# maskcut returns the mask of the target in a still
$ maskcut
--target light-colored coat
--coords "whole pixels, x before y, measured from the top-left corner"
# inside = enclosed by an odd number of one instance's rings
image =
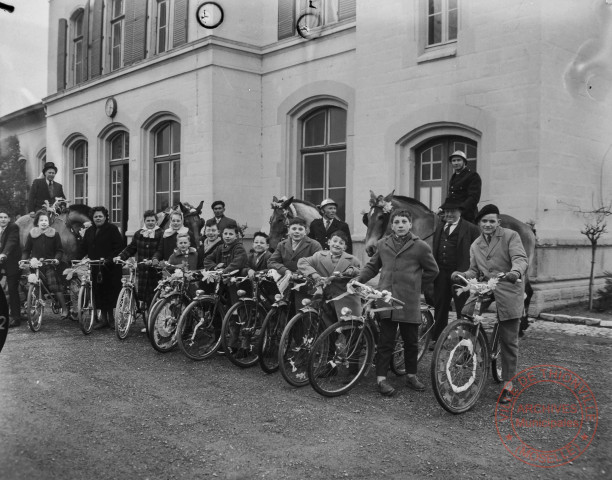
[[[304,237],[294,252],[290,238],[285,239],[278,244],[277,248],[268,260],[268,268],[277,270],[281,275],[285,275],[288,270],[292,272],[297,272],[298,268],[297,263],[300,258],[312,256],[318,251],[323,249],[317,240],[313,240],[308,237]]]
[[[522,279],[526,276],[528,265],[527,255],[517,232],[499,226],[492,236],[490,245],[481,234],[472,244],[470,248],[470,268],[461,274],[467,278],[476,278],[486,280],[495,277],[500,273],[512,271],[519,273]],[[524,282],[514,284],[501,280],[494,291],[498,314],[500,321],[519,318],[523,315],[524,305]]]
[[[331,252],[327,250],[323,250],[315,253],[313,256],[298,259],[298,268],[301,273],[306,276],[312,276],[329,277],[336,271],[344,274],[348,274],[352,272],[358,273],[361,266],[360,261],[351,254],[343,253],[337,264],[334,265],[331,258]],[[348,295],[340,299],[333,302],[336,313],[339,319],[343,307],[349,307],[355,316],[361,314],[361,301],[359,297],[355,295]],[[326,296],[330,299],[338,296],[346,292],[346,285],[349,280],[345,279],[343,280],[334,280],[325,289]]]
[[[392,320],[407,323],[421,323],[420,304],[421,286],[432,283],[439,271],[430,247],[420,238],[409,233],[410,239],[397,251],[391,234],[384,237],[377,242],[377,251],[360,273],[358,281],[363,283],[373,278],[379,271],[381,272],[378,289],[391,291],[393,297],[405,303],[402,311],[393,311]]]

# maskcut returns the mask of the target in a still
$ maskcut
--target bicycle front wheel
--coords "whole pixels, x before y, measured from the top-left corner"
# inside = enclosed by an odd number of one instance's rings
[[[40,330],[42,322],[44,300],[42,298],[40,284],[30,285],[28,290],[26,302],[28,325],[33,332],[37,332]]]
[[[346,393],[352,389],[363,375],[371,363],[374,353],[374,342],[371,331],[367,328],[363,322],[353,321],[340,321],[327,328],[314,343],[309,362],[309,380],[312,386],[319,394],[330,397],[341,395]]]
[[[418,351],[417,362],[421,360],[428,348],[430,341],[432,333],[434,321],[434,317],[430,310],[421,310],[421,322],[418,329]]]
[[[215,298],[211,297],[193,301],[187,306],[179,320],[177,328],[177,340],[179,347],[188,358],[198,361],[203,360],[212,356],[217,352],[221,342],[221,337],[220,333],[223,317],[223,312],[221,304]]]
[[[118,298],[115,311],[115,331],[118,338],[122,340],[127,337],[135,316],[136,306],[133,289],[128,287],[123,287]]]
[[[471,322],[467,320],[456,320],[447,326],[440,335],[434,350],[431,365],[431,378],[433,390],[437,400],[443,408],[454,414],[463,413],[471,409],[478,400],[488,377],[488,346],[484,332]]]
[[[150,341],[154,349],[161,353],[167,353],[177,345],[176,328],[179,320],[185,308],[184,297],[180,294],[175,294],[159,300],[151,311],[149,337]]]
[[[290,320],[282,334],[278,354],[278,361],[281,374],[286,381],[293,386],[300,387],[307,385],[309,383],[308,376],[308,363],[313,344],[324,329],[325,325],[318,314],[312,311],[308,311],[299,313]]]
[[[493,378],[495,382],[499,383],[503,382],[502,369],[502,357],[501,346],[499,336],[499,321],[497,321],[494,326],[491,338],[492,338],[491,344],[493,347],[493,352],[491,355],[491,369]]]
[[[392,355],[390,364],[390,368],[393,373],[398,376],[402,376],[406,374],[403,340],[399,329],[397,329],[394,350]]]
[[[257,349],[257,343],[266,313],[265,309],[256,302],[250,299],[245,299],[240,301],[231,307],[226,314],[223,320],[222,333],[222,341],[224,352],[231,362],[242,368],[250,367],[256,364],[258,360]]]
[[[96,315],[95,303],[90,286],[88,285],[82,285],[79,291],[78,302],[78,306],[79,324],[82,331],[85,335],[90,334],[92,330]]]
[[[279,368],[279,355],[278,355],[280,340],[288,320],[288,308],[285,304],[274,308],[269,311],[264,320],[259,337],[257,347],[257,352],[260,365],[263,371],[268,374],[276,372]]]

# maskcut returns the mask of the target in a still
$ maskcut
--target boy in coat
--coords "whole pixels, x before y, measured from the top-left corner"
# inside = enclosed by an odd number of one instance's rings
[[[408,210],[395,210],[390,217],[392,233],[377,242],[377,251],[360,273],[357,281],[364,283],[373,278],[380,270],[379,290],[389,290],[393,296],[404,303],[402,310],[381,311],[380,331],[376,369],[378,389],[382,395],[389,396],[394,395],[395,389],[387,382],[386,378],[394,348],[397,329],[399,328],[404,344],[404,353],[408,387],[421,392],[425,387],[417,377],[418,339],[418,328],[420,321],[420,296],[422,287],[432,283],[439,272],[430,248],[425,242],[411,233],[412,217]]]
[[[518,358],[518,340],[520,319],[524,311],[524,284],[517,281],[525,275],[528,267],[527,256],[518,233],[500,226],[498,206],[490,204],[483,207],[476,217],[482,234],[472,244],[470,250],[470,268],[463,272],[454,272],[451,277],[453,281],[460,282],[457,273],[468,279],[476,278],[480,281],[486,281],[501,274],[506,274],[498,283],[494,291],[500,328],[500,334],[502,377],[507,382],[503,390],[500,402],[507,403],[511,401],[512,379],[516,373]],[[463,313],[473,312],[476,296],[471,296],[464,308]]]

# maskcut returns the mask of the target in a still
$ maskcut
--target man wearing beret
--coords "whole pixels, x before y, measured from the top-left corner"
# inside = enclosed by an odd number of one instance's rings
[[[500,328],[500,336],[502,376],[505,383],[500,402],[507,403],[511,401],[512,379],[516,375],[518,359],[518,341],[520,321],[524,311],[524,283],[518,280],[526,275],[528,264],[527,256],[518,233],[500,226],[498,206],[490,204],[483,207],[476,217],[482,234],[470,246],[470,265],[468,270],[461,272],[453,272],[451,279],[455,282],[459,282],[458,273],[468,279],[475,278],[484,281],[504,275],[497,284],[494,293]],[[462,312],[468,314],[473,311],[476,298],[471,294]]]
[[[477,205],[480,200],[482,183],[480,177],[477,172],[472,172],[467,166],[467,156],[463,151],[457,150],[448,157],[454,172],[450,179],[447,199],[460,205],[463,209],[462,216],[465,220],[474,223],[475,216],[477,212]]]
[[[469,295],[467,292],[457,295],[451,281],[451,276],[454,271],[463,271],[469,269],[470,259],[470,247],[480,234],[480,229],[475,225],[461,218],[462,212],[462,206],[448,199],[440,208],[444,212],[443,220],[434,232],[433,243],[433,254],[439,269],[439,273],[434,282],[434,297],[435,319],[432,335],[433,342],[429,349],[433,349],[435,342],[444,328],[448,325],[448,316],[451,302],[453,298],[458,319],[460,317],[460,313]]]
[[[205,226],[216,224],[221,235],[226,226],[234,225],[238,226],[236,220],[229,218],[224,215],[225,209],[225,204],[222,200],[217,200],[212,203],[211,208],[213,210],[214,216],[213,218],[209,219],[205,222]]]
[[[46,199],[51,206],[54,203],[56,198],[66,198],[62,185],[54,180],[54,178],[57,173],[57,168],[53,162],[45,163],[42,171],[44,176],[43,178],[36,178],[33,182],[29,192],[28,205],[28,210],[31,217],[35,217],[35,212],[41,209],[44,205]]]
[[[322,201],[318,207],[324,217],[313,220],[309,227],[309,237],[319,242],[324,250],[329,250],[328,242],[332,234],[336,231],[343,231],[346,235],[348,239],[347,244],[346,253],[352,254],[352,243],[351,236],[348,224],[336,218],[337,204],[332,198],[327,198]]]

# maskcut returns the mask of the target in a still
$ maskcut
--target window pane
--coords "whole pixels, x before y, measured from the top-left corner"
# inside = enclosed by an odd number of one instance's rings
[[[157,194],[156,197],[156,211],[162,211],[169,207],[170,206],[169,201],[169,197],[167,193],[165,194]]]
[[[114,137],[111,143],[111,160],[117,160],[123,158],[123,134],[119,134]]]
[[[157,49],[158,53],[162,53],[166,51],[167,21],[167,5],[166,1],[163,1],[158,4],[158,29],[157,33],[158,39],[158,47]]]
[[[323,111],[307,119],[304,126],[304,147],[319,146],[324,145],[325,141],[325,118],[326,112]]]
[[[75,198],[77,198],[82,199],[84,196],[84,192],[83,175],[79,174],[75,174],[74,177],[74,184]]]
[[[180,125],[176,122],[172,122],[171,127],[172,140],[171,149],[171,153],[180,153],[180,146],[181,148],[180,138],[181,130]]]
[[[75,19],[75,37],[77,37],[82,36],[83,16],[81,13],[77,19]]]
[[[440,206],[442,205],[442,188],[440,187],[432,187],[431,192],[431,204],[429,207],[430,209],[435,210]]]
[[[116,0],[114,1],[113,10],[113,18],[115,18],[121,15],[123,11],[123,0]]]
[[[428,20],[429,25],[428,26],[428,45],[436,44],[441,42],[441,14],[439,14],[434,16],[430,16]]]
[[[324,188],[324,154],[312,154],[303,156],[303,189],[320,188]]]
[[[123,136],[125,142],[124,145],[124,158],[129,158],[129,135],[126,133],[125,133],[121,136]]]
[[[330,111],[330,136],[329,143],[333,144],[338,143],[344,143],[346,140],[346,111],[342,109],[338,108],[331,108]]]
[[[435,162],[432,166],[432,180],[441,180],[441,162]]]
[[[156,192],[169,192],[170,180],[169,176],[170,172],[169,167],[169,162],[161,162],[156,164]]]
[[[329,189],[341,187],[346,187],[346,151],[331,152],[328,157],[329,161],[328,169],[329,171],[328,187]]]
[[[334,189],[329,189],[328,194],[329,197],[336,201],[338,205],[337,210],[337,214],[341,219],[345,220],[346,214],[346,188],[336,188]]]
[[[304,190],[304,200],[308,201],[314,204],[315,205],[319,205],[322,201],[324,197],[323,196],[323,190],[319,189],[315,190]]]
[[[421,187],[420,190],[419,195],[419,200],[429,208],[431,209],[430,194],[430,189],[427,187]]]
[[[425,181],[431,179],[431,165],[429,164],[422,164],[421,173],[421,180]]]
[[[448,30],[448,40],[453,40],[457,39],[458,21],[457,23],[458,14],[458,10],[450,10],[448,16],[448,23],[449,21]]]
[[[74,160],[73,165],[74,163],[74,168],[83,168],[87,166],[86,159],[86,142],[78,142],[73,149]]]
[[[167,125],[157,132],[156,137],[156,141],[155,156],[167,155],[171,152],[169,151],[170,133],[170,127],[171,126]]]
[[[457,9],[458,5],[458,4],[457,0],[448,0],[448,6],[449,10]]]
[[[173,181],[172,186],[173,186],[172,190],[176,192],[180,192],[180,163],[179,161],[175,161],[173,162],[172,163],[172,179]]]
[[[442,0],[429,0],[428,14],[432,14],[441,12],[441,4]]]

